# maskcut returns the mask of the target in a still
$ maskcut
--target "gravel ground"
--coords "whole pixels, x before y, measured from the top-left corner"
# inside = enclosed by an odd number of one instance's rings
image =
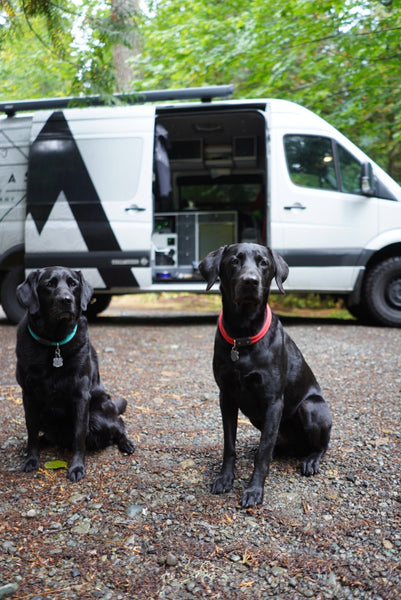
[[[15,328],[0,318],[0,421],[0,598],[29,599],[169,600],[278,598],[283,599],[396,599],[401,593],[400,465],[401,329],[370,328],[336,321],[287,319],[284,323],[314,370],[333,413],[334,424],[331,445],[317,477],[301,478],[296,461],[274,460],[266,486],[264,505],[247,511],[237,504],[251,472],[258,434],[244,417],[239,422],[237,477],[232,492],[223,496],[210,495],[210,482],[221,464],[222,436],[217,390],[211,371],[214,319],[204,317],[192,320],[142,318],[121,316],[102,316],[91,328],[91,338],[99,353],[102,379],[113,397],[125,396],[130,404],[125,417],[128,433],[138,446],[133,456],[122,456],[115,447],[87,456],[87,476],[76,485],[67,480],[65,470],[46,470],[45,461],[70,459],[66,451],[52,447],[41,454],[41,469],[35,474],[21,473],[26,436],[20,390],[15,381]]]

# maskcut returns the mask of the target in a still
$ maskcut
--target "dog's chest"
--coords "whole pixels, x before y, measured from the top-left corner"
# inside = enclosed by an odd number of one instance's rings
[[[252,395],[264,395],[267,388],[274,386],[277,368],[275,364],[269,364],[262,360],[257,360],[244,350],[237,361],[232,361],[231,356],[226,354],[223,360],[216,360],[214,367],[215,378],[220,388],[224,390],[228,389],[234,392],[236,396],[242,397]]]
[[[277,398],[283,393],[283,358],[281,352],[270,352],[269,346],[262,340],[256,345],[239,349],[239,356],[237,360],[232,360],[231,349],[228,344],[216,343],[213,363],[215,379],[222,393],[230,396],[233,400],[245,414],[256,412],[270,400]]]
[[[52,404],[65,398],[65,397],[71,389],[71,385],[70,378],[63,372],[59,373],[60,369],[55,369],[54,367],[51,369],[30,368],[26,375],[26,388],[31,394],[35,396],[37,400],[44,404],[48,403]]]
[[[18,369],[22,375],[24,384],[23,387],[30,395],[34,395],[38,399],[45,403],[49,400],[53,402],[58,398],[62,398],[71,393],[76,379],[76,375],[74,367],[65,357],[62,365],[58,367],[53,365],[54,349],[50,348],[46,348],[37,353],[36,357],[30,360],[28,365],[21,360]]]

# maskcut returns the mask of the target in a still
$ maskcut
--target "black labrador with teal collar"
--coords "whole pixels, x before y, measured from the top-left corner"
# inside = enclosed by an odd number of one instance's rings
[[[131,454],[135,447],[125,434],[124,424],[120,416],[125,410],[127,402],[123,399],[113,402],[101,383],[96,352],[89,340],[87,319],[83,314],[92,296],[92,289],[80,272],[62,267],[49,267],[33,271],[17,289],[18,300],[28,309],[18,326],[16,351],[17,357],[16,378],[23,391],[23,401],[28,437],[27,457],[23,469],[26,473],[39,468],[40,432],[44,434],[43,439],[49,443],[72,449],[73,453],[67,476],[70,480],[76,482],[85,476],[84,461],[86,450],[100,449],[115,443],[121,452]]]
[[[250,507],[262,503],[264,486],[274,451],[302,457],[301,470],[303,475],[309,476],[315,474],[329,443],[331,427],[331,415],[315,377],[296,345],[283,328],[277,316],[270,312],[267,304],[271,283],[274,278],[280,291],[284,293],[282,285],[288,275],[288,266],[282,257],[270,249],[256,244],[241,243],[222,247],[206,256],[199,266],[200,272],[207,282],[209,290],[219,277],[222,300],[222,314],[215,338],[213,365],[214,375],[220,390],[220,404],[224,433],[224,449],[222,469],[212,485],[212,492],[217,494],[229,491],[233,486],[238,412],[239,408],[261,432],[260,443],[256,453],[252,478],[241,499],[242,507]]]

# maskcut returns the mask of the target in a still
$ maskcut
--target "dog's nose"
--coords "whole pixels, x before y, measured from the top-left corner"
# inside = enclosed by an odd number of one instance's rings
[[[69,293],[65,291],[63,291],[57,296],[57,300],[59,304],[65,307],[68,307],[72,305],[73,300],[73,296]]]
[[[247,286],[248,287],[255,288],[258,286],[259,282],[259,277],[255,274],[250,273],[243,277],[242,280],[243,284]]]

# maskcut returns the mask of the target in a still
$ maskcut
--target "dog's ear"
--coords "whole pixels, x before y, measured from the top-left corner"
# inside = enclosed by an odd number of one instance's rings
[[[289,269],[288,265],[284,259],[278,253],[273,250],[270,250],[272,255],[275,270],[274,275],[279,291],[283,294],[286,294],[282,284],[287,278],[289,273]]]
[[[29,273],[28,277],[17,287],[16,292],[17,297],[20,303],[27,308],[30,314],[34,314],[38,312],[40,308],[40,304],[37,289],[38,282],[40,270],[38,269]]]
[[[80,280],[81,289],[80,306],[82,311],[86,311],[88,305],[92,297],[93,293],[93,289],[91,285],[87,281],[84,277],[81,271],[75,271]]]
[[[218,278],[222,256],[227,246],[223,246],[218,249],[209,253],[199,264],[199,270],[202,276],[207,282],[207,286],[206,291],[210,290]]]

